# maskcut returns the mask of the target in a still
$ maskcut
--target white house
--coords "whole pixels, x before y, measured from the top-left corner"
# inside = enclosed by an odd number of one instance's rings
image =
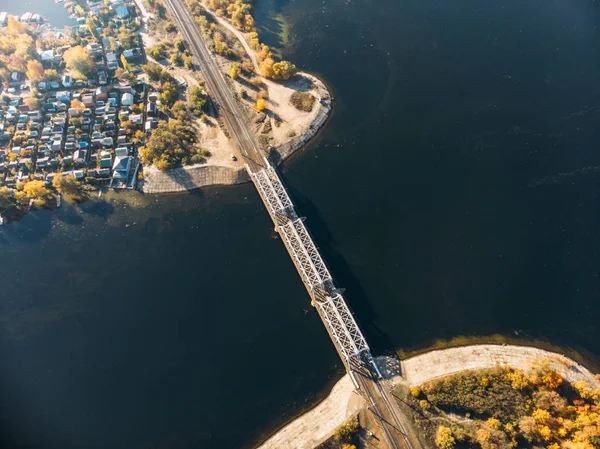
[[[129,106],[133,105],[134,101],[134,98],[132,94],[130,93],[123,93],[121,101],[122,105],[127,106]]]

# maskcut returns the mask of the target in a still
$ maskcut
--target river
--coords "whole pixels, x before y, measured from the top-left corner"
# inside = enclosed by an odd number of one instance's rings
[[[69,14],[62,4],[57,4],[52,0],[27,0],[23,1],[7,0],[0,0],[0,11],[4,11],[14,15],[20,15],[29,12],[36,13],[46,18],[46,19],[53,27],[62,28],[65,26],[73,26],[77,22],[73,19],[69,18]]]
[[[599,134],[600,98],[599,6],[588,0],[565,2],[530,1],[354,0],[257,0],[257,18],[263,38],[300,67],[323,77],[336,97],[333,119],[307,150],[284,164],[284,179],[307,224],[377,355],[397,348],[418,349],[451,337],[499,334],[527,340],[537,339],[581,352],[594,363],[600,354],[600,212],[598,201],[600,170]],[[157,197],[119,194],[107,203],[98,200],[53,212],[37,212],[0,229],[0,358],[0,426],[5,447],[66,448],[247,448],[323,395],[341,373],[340,361],[252,185]]]

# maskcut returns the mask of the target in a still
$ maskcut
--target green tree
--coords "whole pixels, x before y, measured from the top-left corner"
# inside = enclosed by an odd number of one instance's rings
[[[199,117],[205,112],[208,105],[208,97],[202,89],[199,86],[195,86],[190,89],[189,98],[189,108],[193,114]]]

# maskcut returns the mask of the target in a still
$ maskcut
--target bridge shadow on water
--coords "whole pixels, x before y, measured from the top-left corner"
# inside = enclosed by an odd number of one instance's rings
[[[332,276],[337,287],[343,289],[344,297],[368,343],[374,356],[394,351],[395,346],[389,336],[378,326],[376,313],[371,306],[368,296],[360,282],[342,256],[335,248],[335,241],[316,205],[299,191],[288,184],[284,184],[296,207],[297,214],[306,218],[306,226],[311,236]]]

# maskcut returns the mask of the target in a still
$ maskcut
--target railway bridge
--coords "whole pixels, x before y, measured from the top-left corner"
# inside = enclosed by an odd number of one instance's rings
[[[299,216],[276,170],[268,161],[264,159],[264,166],[255,172],[247,165],[247,170],[260,195],[291,258],[294,263],[311,298],[311,302],[318,312],[347,370],[351,375],[358,390],[355,372],[366,368],[375,372],[381,378],[381,373],[371,354],[369,346],[346,303],[341,292],[335,285],[332,277],[323,260],[304,223],[304,218]]]

